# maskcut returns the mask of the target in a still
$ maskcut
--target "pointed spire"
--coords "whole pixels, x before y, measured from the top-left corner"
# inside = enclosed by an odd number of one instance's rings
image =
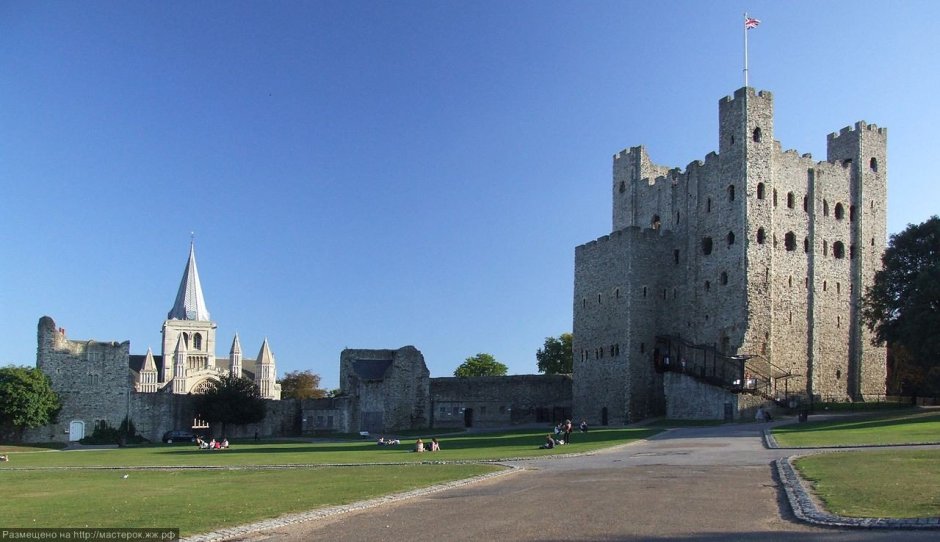
[[[147,371],[156,371],[156,366],[152,350],[149,346],[147,352],[142,370]]]
[[[186,354],[187,350],[186,342],[185,342],[183,334],[180,334],[174,351],[174,355],[178,357],[181,354]]]
[[[173,308],[168,314],[168,319],[210,321],[210,315],[206,306],[196,265],[194,250],[194,242],[191,241],[190,252]]]
[[[274,364],[274,357],[270,349],[267,338],[265,338],[263,342],[262,346],[257,358],[257,362],[259,365],[270,364]]]
[[[234,377],[240,377],[242,374],[242,355],[240,341],[237,332],[236,332],[230,352],[230,368],[229,366],[230,375]]]
[[[232,354],[241,354],[242,350],[241,349],[239,337],[236,331],[233,341],[232,346],[230,352]]]

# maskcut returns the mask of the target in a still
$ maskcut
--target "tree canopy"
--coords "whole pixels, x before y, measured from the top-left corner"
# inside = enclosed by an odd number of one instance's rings
[[[863,321],[874,334],[876,344],[888,343],[894,353],[895,363],[911,365],[897,368],[906,371],[913,369],[924,378],[912,377],[913,389],[905,390],[914,393],[940,393],[940,296],[940,218],[935,216],[920,224],[908,226],[904,231],[891,236],[889,245],[883,257],[883,268],[876,273],[873,285],[866,291],[862,305]]]
[[[327,391],[320,388],[321,377],[309,370],[302,371],[292,371],[285,374],[283,378],[278,382],[281,384],[281,395],[282,399],[307,399],[322,398],[327,396]]]
[[[572,343],[573,337],[571,333],[562,333],[558,338],[546,337],[543,348],[539,349],[536,354],[538,371],[545,374],[571,374],[573,371],[573,360]]]
[[[211,423],[221,423],[223,436],[227,424],[241,425],[259,422],[264,419],[266,412],[266,405],[260,394],[258,387],[251,380],[241,377],[228,375],[222,377],[218,380],[210,382],[205,393],[197,396],[195,407],[197,414],[201,419]]]
[[[0,428],[14,431],[16,440],[21,439],[24,429],[43,426],[53,422],[61,407],[61,401],[52,388],[50,378],[37,368],[32,368],[11,366],[0,368]]]
[[[485,353],[479,353],[476,355],[468,358],[454,371],[454,376],[464,378],[468,377],[489,376],[505,376],[508,371],[507,366],[497,361],[491,354]]]

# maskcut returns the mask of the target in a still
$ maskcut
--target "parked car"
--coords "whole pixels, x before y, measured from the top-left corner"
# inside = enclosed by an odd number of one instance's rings
[[[163,435],[162,440],[164,443],[183,442],[195,442],[196,436],[191,430],[172,430],[167,432]]]

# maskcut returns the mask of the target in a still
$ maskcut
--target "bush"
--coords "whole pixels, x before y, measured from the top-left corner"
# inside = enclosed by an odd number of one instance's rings
[[[132,420],[125,417],[118,429],[114,428],[105,421],[97,424],[91,436],[82,438],[79,442],[84,445],[118,444],[122,446],[126,444],[140,444],[148,440],[137,434],[136,428]]]

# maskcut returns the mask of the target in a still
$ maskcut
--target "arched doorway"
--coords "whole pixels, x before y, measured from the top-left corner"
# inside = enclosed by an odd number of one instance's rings
[[[72,442],[78,441],[84,437],[84,422],[79,420],[72,420],[69,425],[69,441]]]

